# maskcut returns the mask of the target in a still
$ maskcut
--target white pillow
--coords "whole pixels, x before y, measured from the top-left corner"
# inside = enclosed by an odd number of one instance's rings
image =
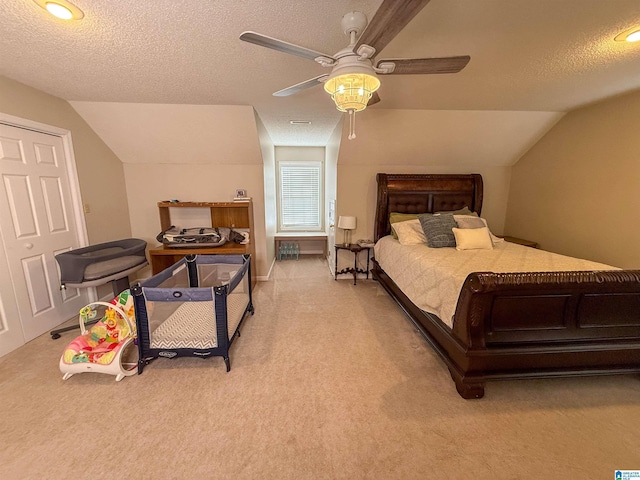
[[[487,249],[493,249],[493,245],[488,228],[486,226],[482,228],[463,229],[453,228],[452,230],[456,240],[456,250]]]
[[[398,237],[400,244],[404,245],[427,244],[427,239],[422,228],[420,221],[416,219],[406,221],[393,223],[393,227]]]
[[[476,220],[481,220],[486,228],[488,225],[486,219],[480,217],[476,217],[465,215],[454,215],[454,219],[458,224],[460,228],[468,229],[469,228],[479,228],[474,226],[473,226],[476,222]],[[492,241],[494,245],[497,243],[504,242],[504,239],[496,236],[490,231],[489,232]]]

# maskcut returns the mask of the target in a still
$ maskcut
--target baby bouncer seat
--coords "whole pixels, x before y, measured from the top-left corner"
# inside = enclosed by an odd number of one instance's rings
[[[93,372],[115,375],[116,381],[120,381],[126,376],[134,375],[137,371],[137,359],[135,354],[138,350],[134,346],[136,329],[133,298],[128,288],[116,296],[110,303],[102,302],[93,302],[80,309],[79,322],[81,334],[66,347],[60,360],[59,365],[64,381],[76,373]],[[106,307],[105,313],[101,319],[87,330],[86,324],[98,315],[99,306]]]

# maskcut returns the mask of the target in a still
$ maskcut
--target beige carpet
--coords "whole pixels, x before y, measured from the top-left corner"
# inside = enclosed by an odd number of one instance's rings
[[[319,256],[277,262],[271,282],[259,282],[254,295],[255,315],[246,319],[241,336],[231,349],[231,373],[226,373],[222,359],[157,359],[143,373],[116,383],[114,377],[90,373],[77,375],[64,382],[58,368],[59,355],[76,334],[71,331],[55,342],[46,334],[0,360],[0,479],[116,478],[147,479],[518,479],[611,479],[615,469],[640,469],[640,377],[632,376],[499,382],[488,383],[484,400],[460,399],[445,367],[384,291],[373,281],[334,281]]]

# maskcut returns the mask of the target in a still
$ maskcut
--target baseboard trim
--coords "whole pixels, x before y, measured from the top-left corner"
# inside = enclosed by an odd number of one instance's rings
[[[269,281],[274,265],[275,267],[276,258],[274,257],[272,261],[271,265],[268,272],[266,276],[256,276],[256,280],[259,281]]]

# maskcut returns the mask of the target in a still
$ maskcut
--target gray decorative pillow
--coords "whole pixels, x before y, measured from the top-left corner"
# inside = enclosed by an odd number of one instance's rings
[[[456,222],[452,215],[419,215],[419,219],[427,239],[427,243],[429,247],[433,248],[452,247],[456,247],[456,241],[452,229],[457,227]]]
[[[481,218],[472,216],[459,216],[454,218],[457,224],[458,228],[463,229],[471,229],[482,228],[487,227],[485,223]]]

